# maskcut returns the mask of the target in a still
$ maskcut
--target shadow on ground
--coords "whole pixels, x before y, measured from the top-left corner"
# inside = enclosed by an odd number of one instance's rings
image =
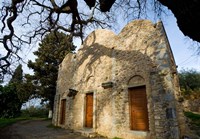
[[[59,128],[48,128],[47,126],[51,124],[51,121],[49,120],[28,120],[24,121],[21,121],[14,124],[5,128],[1,129],[0,130],[0,139],[90,139],[87,137],[81,136],[81,134],[72,131]],[[92,139],[105,139],[107,138],[99,137],[97,137],[95,138]]]

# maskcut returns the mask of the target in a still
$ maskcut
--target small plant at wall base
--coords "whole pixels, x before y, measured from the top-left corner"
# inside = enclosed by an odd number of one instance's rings
[[[58,129],[62,128],[61,127],[53,125],[54,124],[50,124],[46,126],[49,128]]]
[[[122,139],[124,138],[115,137],[112,139]]]

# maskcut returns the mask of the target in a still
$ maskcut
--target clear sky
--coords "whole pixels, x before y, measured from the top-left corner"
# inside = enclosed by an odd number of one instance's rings
[[[185,37],[181,31],[179,29],[176,23],[176,19],[172,16],[170,16],[164,21],[164,25],[169,41],[170,44],[175,58],[176,63],[178,66],[178,70],[185,69],[192,69],[192,68],[197,70],[200,71],[200,56],[197,55],[197,51],[196,50],[198,46],[197,45],[197,44],[187,37]]]

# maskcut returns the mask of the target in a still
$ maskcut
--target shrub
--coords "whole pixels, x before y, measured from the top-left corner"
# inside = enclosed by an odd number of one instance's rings
[[[40,107],[36,107],[32,106],[24,110],[21,110],[21,116],[24,117],[31,117],[46,118],[48,115],[48,109],[46,108]]]
[[[194,124],[198,126],[199,128],[200,126],[200,115],[198,114],[197,114],[190,112],[185,112],[185,116],[189,118],[191,120],[192,124]]]

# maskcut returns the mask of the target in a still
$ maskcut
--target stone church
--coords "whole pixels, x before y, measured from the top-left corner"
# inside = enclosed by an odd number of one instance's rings
[[[60,65],[57,83],[57,90],[55,98],[53,121],[54,125],[69,129],[94,132],[107,137],[112,138],[117,137],[125,139],[180,139],[185,133],[185,122],[182,110],[178,101],[180,92],[179,87],[176,66],[172,52],[162,22],[154,23],[147,20],[136,20],[126,25],[118,35],[109,30],[100,29],[93,32],[86,38],[83,44],[76,54],[68,54]]]

